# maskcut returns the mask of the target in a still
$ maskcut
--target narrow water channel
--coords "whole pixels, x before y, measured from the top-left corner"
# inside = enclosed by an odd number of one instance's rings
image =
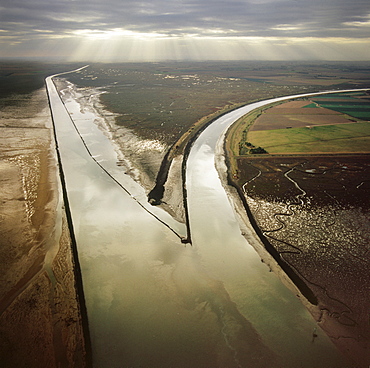
[[[86,149],[70,118],[79,110],[76,101],[70,101],[71,116],[67,113],[50,78],[47,83],[71,209],[81,267],[91,337],[94,367],[193,367],[277,367],[338,368],[347,366],[328,338],[320,330],[300,301],[261,261],[257,254],[240,233],[239,226],[214,166],[214,148],[219,136],[231,119],[235,119],[235,112],[224,117],[225,121],[212,125],[203,132],[195,144],[189,157],[187,173],[187,183],[193,246],[181,244],[177,235],[139,204],[133,197],[141,196],[141,189],[120,174],[119,181],[131,186],[129,194],[100,167]],[[97,136],[92,119],[86,115],[80,122],[92,126],[83,134]],[[96,143],[93,156],[100,155],[109,161],[101,145]],[[181,232],[182,226],[173,224]]]

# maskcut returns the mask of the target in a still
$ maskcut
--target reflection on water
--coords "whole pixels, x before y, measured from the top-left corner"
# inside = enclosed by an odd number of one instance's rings
[[[59,107],[57,131],[77,238],[91,334],[94,367],[266,367],[346,367],[327,338],[318,330],[318,338],[311,342],[315,324],[297,298],[288,291],[260,260],[254,251],[241,236],[237,223],[211,163],[212,149],[206,145],[196,147],[191,159],[188,184],[191,222],[194,240],[193,246],[184,246],[170,230],[151,216],[101,170],[87,154],[69,120]]]

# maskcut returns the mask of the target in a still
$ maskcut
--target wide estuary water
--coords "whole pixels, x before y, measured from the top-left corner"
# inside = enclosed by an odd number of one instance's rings
[[[52,81],[49,77],[47,83],[72,215],[81,267],[91,338],[94,367],[174,367],[213,367],[282,367],[333,368],[348,367],[327,336],[323,333],[295,294],[284,286],[274,273],[267,267],[241,234],[238,223],[214,165],[214,153],[217,140],[227,125],[249,108],[226,115],[203,132],[193,147],[188,161],[187,184],[193,245],[182,245],[178,235],[185,235],[185,226],[173,220],[164,212],[147,204],[144,190],[117,168],[114,149],[109,140],[94,124],[94,115],[81,109],[76,99],[69,99],[63,106]],[[71,117],[78,128],[79,136]]]

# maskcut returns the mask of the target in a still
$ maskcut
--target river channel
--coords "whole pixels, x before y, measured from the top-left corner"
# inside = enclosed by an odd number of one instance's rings
[[[179,236],[185,236],[185,226],[171,219],[165,212],[146,204],[146,197],[142,188],[116,166],[117,157],[110,141],[94,124],[95,117],[81,108],[76,100],[70,99],[63,105],[50,76],[47,85],[72,216],[84,289],[92,348],[93,367],[193,367],[276,367],[339,368],[348,366],[329,339],[321,330],[301,302],[261,260],[254,249],[241,234],[238,222],[214,165],[217,141],[228,125],[257,105],[250,105],[226,115],[215,122],[202,133],[191,150],[187,165],[187,186],[192,245],[182,244]]]

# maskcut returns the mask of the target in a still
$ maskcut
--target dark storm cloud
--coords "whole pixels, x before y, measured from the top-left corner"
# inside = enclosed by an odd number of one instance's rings
[[[149,33],[153,32],[169,35],[195,34],[201,36],[256,36],[260,37],[277,36],[300,37],[369,37],[370,1],[366,0],[349,1],[337,0],[250,0],[221,1],[217,0],[174,0],[168,1],[158,0],[144,1],[122,0],[94,0],[90,1],[78,0],[51,1],[47,0],[5,0],[0,4],[1,37],[20,37],[60,37],[70,35],[79,30],[94,30],[103,31],[120,28],[130,31]]]

